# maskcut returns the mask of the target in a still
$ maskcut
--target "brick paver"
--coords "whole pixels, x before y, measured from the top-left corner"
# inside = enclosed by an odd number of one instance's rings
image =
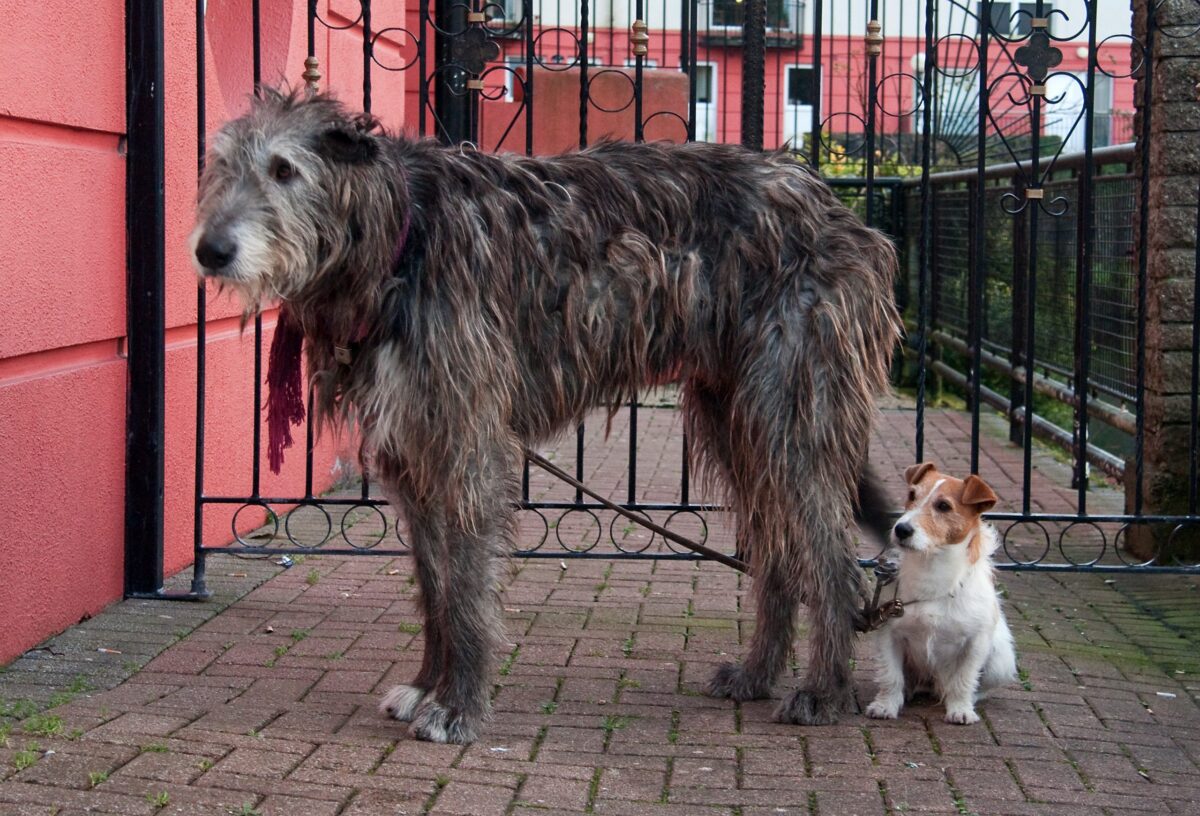
[[[936,705],[911,706],[896,722],[874,722],[854,713],[828,729],[781,726],[770,721],[771,700],[740,705],[701,697],[699,689],[715,663],[743,653],[753,619],[747,580],[711,563],[547,559],[514,561],[503,598],[509,640],[501,650],[493,720],[479,743],[465,748],[415,743],[374,708],[380,692],[414,673],[422,649],[408,559],[314,556],[285,572],[267,563],[213,558],[209,571],[231,597],[266,579],[220,613],[203,606],[129,601],[38,649],[0,675],[4,712],[0,756],[0,814],[354,814],[610,814],[620,816],[816,814],[1103,814],[1200,812],[1200,608],[1193,576],[1002,574],[1023,680],[983,704],[984,721],[972,727],[946,726]],[[681,462],[672,417],[645,410],[640,430],[644,498],[676,496]],[[588,432],[601,453],[589,459],[588,481],[624,497],[623,425],[617,421],[606,444],[601,426]],[[880,471],[893,474],[911,461],[911,411],[889,411],[873,449]],[[963,470],[965,415],[931,411],[928,452],[950,471]],[[982,470],[1011,508],[1019,501],[1020,451],[992,440],[982,450]],[[1033,493],[1038,507],[1062,509],[1074,501],[1061,464],[1039,452]],[[864,645],[855,671],[860,703],[872,697],[874,660]],[[1119,494],[1099,488],[1091,498],[1094,509],[1119,509]],[[802,647],[777,695],[796,685],[805,661]],[[713,519],[710,541],[728,547],[728,527]],[[534,494],[571,495],[534,476]],[[115,665],[133,675],[114,688]],[[95,644],[120,644],[112,659]],[[1032,544],[1014,539],[1014,551],[1027,554]],[[571,462],[567,444],[556,461]],[[49,701],[57,707],[28,716]]]

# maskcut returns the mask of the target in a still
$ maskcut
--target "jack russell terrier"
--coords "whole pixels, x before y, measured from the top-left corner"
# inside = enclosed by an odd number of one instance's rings
[[[995,587],[991,555],[999,545],[995,530],[980,517],[998,501],[992,489],[975,474],[962,481],[939,473],[932,463],[921,463],[907,468],[904,475],[909,487],[905,511],[892,529],[893,543],[903,550],[895,592],[903,605],[903,614],[888,621],[878,632],[879,667],[877,695],[865,712],[872,718],[896,719],[907,697],[916,692],[933,691],[945,702],[945,721],[960,724],[979,722],[973,704],[989,690],[1014,681],[1017,673],[1013,641]]]

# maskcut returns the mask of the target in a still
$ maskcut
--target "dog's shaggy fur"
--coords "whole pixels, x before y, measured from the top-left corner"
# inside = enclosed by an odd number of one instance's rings
[[[684,414],[701,465],[722,487],[739,520],[739,549],[751,557],[759,620],[744,664],[722,666],[709,683],[709,694],[743,700],[765,697],[787,662],[801,593],[813,609],[808,680],[776,712],[782,722],[829,723],[851,703],[852,625],[861,584],[849,532],[875,411],[872,398],[883,389],[899,323],[892,301],[894,250],[882,235],[862,225],[819,178],[784,154],[759,154],[723,144],[605,144],[548,159],[498,155],[386,135],[369,116],[348,114],[333,98],[270,93],[217,135],[202,179],[194,246],[201,271],[239,290],[251,311],[276,298],[302,330],[321,417],[357,421],[378,482],[410,526],[426,626],[424,662],[412,684],[392,690],[384,707],[423,740],[473,741],[489,709],[490,669],[500,629],[495,564],[511,537],[523,447],[551,438],[597,406],[617,407],[647,384],[670,378],[682,382]],[[353,360],[338,359],[338,346],[354,348]]]

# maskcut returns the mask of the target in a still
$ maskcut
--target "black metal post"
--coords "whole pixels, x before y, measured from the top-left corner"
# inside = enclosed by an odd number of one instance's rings
[[[454,144],[470,140],[471,100],[465,85],[466,75],[464,70],[454,66],[452,47],[454,40],[467,31],[467,4],[450,0],[436,0],[434,9],[436,66],[437,72],[434,105],[438,122],[437,137],[446,144]]]
[[[126,0],[126,98],[127,108],[126,205],[127,299],[127,371],[125,531],[125,595],[155,594],[161,589],[163,578],[165,362],[165,229],[163,4],[161,0]]]
[[[765,0],[747,0],[744,4],[743,43],[742,112],[741,121],[743,146],[753,150],[763,150],[765,78],[765,29],[766,23]]]

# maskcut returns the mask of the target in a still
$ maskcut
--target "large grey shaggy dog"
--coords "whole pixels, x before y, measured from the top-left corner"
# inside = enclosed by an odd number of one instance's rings
[[[800,597],[811,607],[810,668],[803,687],[778,705],[777,720],[805,724],[831,723],[852,703],[851,658],[860,580],[850,531],[864,476],[876,394],[883,389],[899,325],[891,297],[895,258],[888,240],[859,221],[816,176],[784,154],[757,154],[734,146],[608,143],[548,159],[489,154],[388,135],[367,115],[349,113],[330,96],[266,93],[248,114],[226,125],[215,137],[201,184],[193,247],[200,272],[237,290],[250,313],[277,299],[303,336],[320,419],[357,422],[376,482],[410,526],[425,623],[425,652],[417,677],[386,695],[384,709],[420,739],[463,743],[475,740],[489,711],[490,675],[500,631],[497,566],[511,539],[522,451],[572,426],[597,406],[619,406],[645,385],[677,378],[698,461],[738,515],[739,548],[750,557],[757,604],[756,632],[743,665],[721,665],[706,688],[714,696],[745,700],[766,697],[788,661]]]

